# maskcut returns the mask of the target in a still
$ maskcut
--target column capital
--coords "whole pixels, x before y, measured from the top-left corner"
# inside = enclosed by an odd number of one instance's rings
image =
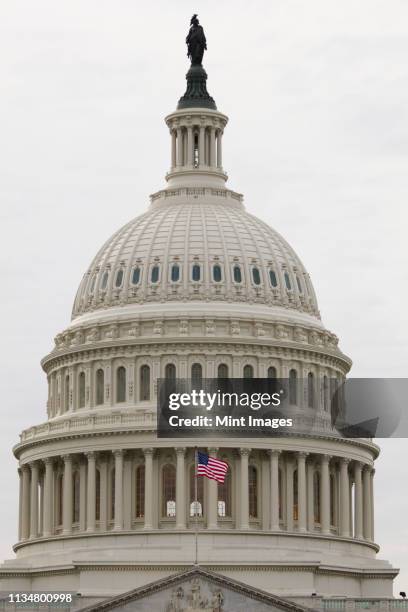
[[[29,464],[27,463],[23,463],[25,464],[22,464],[20,468],[22,472],[27,472],[25,473],[29,472]]]
[[[348,466],[350,464],[351,460],[350,458],[346,457],[340,457],[340,461],[341,463],[346,465]]]
[[[149,447],[147,448],[143,448],[143,452],[145,456],[153,456],[156,449]]]
[[[29,466],[31,470],[36,469],[38,470],[39,466],[39,460],[33,460],[29,462]]]
[[[217,454],[217,453],[219,449],[218,447],[208,447],[207,449],[210,454]]]
[[[302,459],[306,460],[310,453],[306,451],[297,451],[297,455],[298,459]]]
[[[320,462],[323,463],[329,463],[331,458],[331,455],[325,454],[321,454],[320,457]]]
[[[280,454],[281,456],[282,451],[277,449],[268,449],[267,452],[270,457],[277,456],[279,458]]]
[[[354,462],[354,470],[360,472],[362,471],[363,465],[360,461],[356,460]]]
[[[241,448],[240,447],[239,452],[241,456],[249,456],[251,452],[252,449],[250,448]]]
[[[96,452],[94,451],[87,451],[89,452],[85,452],[84,454],[86,457],[88,461],[88,462],[93,460],[94,462],[96,459]]]
[[[61,455],[62,460],[63,458],[64,463],[72,463],[73,459],[73,455],[71,454],[63,454],[65,455]]]
[[[363,472],[366,472],[371,473],[374,469],[372,465],[368,464],[363,464],[362,468]]]
[[[186,452],[186,447],[176,447],[175,450],[176,454],[179,455],[184,456]]]
[[[53,465],[54,463],[54,458],[52,457],[46,457],[42,459],[42,460],[45,466],[49,465]]]
[[[112,453],[116,459],[118,457],[123,457],[124,453],[124,450],[122,449],[116,449],[112,451]]]

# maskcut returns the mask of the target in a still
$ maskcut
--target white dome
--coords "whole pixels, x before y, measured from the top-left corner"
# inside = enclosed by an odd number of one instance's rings
[[[295,252],[279,234],[262,221],[245,211],[239,194],[226,190],[222,192],[210,189],[179,189],[174,192],[165,191],[152,196],[152,204],[147,212],[129,222],[114,234],[99,251],[81,282],[73,308],[73,318],[87,312],[130,304],[158,302],[216,301],[263,304],[293,309],[319,318],[318,306],[309,275]]]

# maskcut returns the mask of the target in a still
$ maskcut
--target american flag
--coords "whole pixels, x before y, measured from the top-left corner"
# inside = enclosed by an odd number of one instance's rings
[[[205,453],[198,451],[197,454],[197,475],[203,475],[209,478],[217,481],[221,483],[224,483],[225,476],[228,470],[229,465],[225,462],[211,457]]]

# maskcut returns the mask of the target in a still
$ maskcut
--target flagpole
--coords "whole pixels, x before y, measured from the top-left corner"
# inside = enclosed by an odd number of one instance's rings
[[[195,446],[195,500],[194,504],[195,520],[195,561],[194,565],[198,565],[198,480],[198,476],[197,472],[198,466],[198,450]]]

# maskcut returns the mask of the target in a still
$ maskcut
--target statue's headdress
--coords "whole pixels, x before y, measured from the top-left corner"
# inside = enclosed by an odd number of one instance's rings
[[[190,21],[190,25],[197,24],[198,24],[198,15],[196,14],[194,14],[191,19]]]

